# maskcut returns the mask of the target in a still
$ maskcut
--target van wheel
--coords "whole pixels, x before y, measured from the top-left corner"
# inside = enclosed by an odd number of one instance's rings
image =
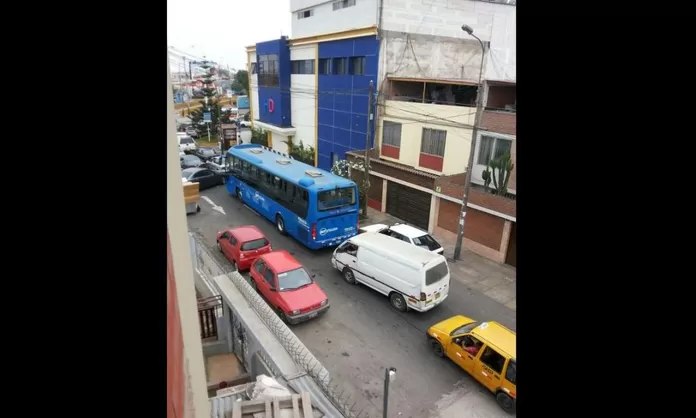
[[[355,281],[355,277],[353,271],[349,268],[345,267],[343,271],[343,276],[345,281],[351,285],[356,283]]]
[[[402,295],[398,293],[395,292],[390,295],[390,302],[392,306],[393,307],[398,311],[402,312],[406,311],[407,306],[405,301]]]
[[[276,215],[276,226],[278,231],[283,235],[287,235],[285,228],[284,221],[281,215]]]
[[[515,406],[514,402],[510,396],[509,396],[503,392],[499,392],[496,396],[496,399],[501,408],[506,412],[510,413],[514,412],[515,408]]]
[[[431,338],[430,341],[431,347],[433,351],[437,356],[441,358],[445,356],[444,350],[440,342],[433,338]]]

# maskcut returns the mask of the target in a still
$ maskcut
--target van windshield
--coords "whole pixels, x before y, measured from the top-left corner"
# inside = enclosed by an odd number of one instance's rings
[[[442,261],[441,263],[431,268],[426,271],[426,287],[434,284],[445,278],[449,272],[448,267],[446,261]]]

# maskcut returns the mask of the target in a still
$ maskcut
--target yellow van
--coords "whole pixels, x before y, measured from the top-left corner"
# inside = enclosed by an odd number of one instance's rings
[[[441,357],[448,357],[496,395],[496,399],[503,410],[510,413],[514,412],[516,408],[516,333],[496,322],[478,322],[472,319],[460,315],[455,316],[431,326],[428,331],[428,339],[435,354]]]

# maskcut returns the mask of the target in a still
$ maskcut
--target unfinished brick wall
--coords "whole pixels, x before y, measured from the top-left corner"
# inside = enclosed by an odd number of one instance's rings
[[[486,208],[492,210],[516,217],[516,201],[514,200],[494,195],[475,188],[471,188],[469,202]],[[435,180],[434,183],[435,187],[440,187],[440,193],[459,199],[462,199],[464,187],[465,173],[449,176],[444,176]],[[510,181],[509,188],[514,189],[512,185],[514,169]]]
[[[479,243],[496,251],[500,250],[505,220],[496,216],[470,208],[468,208],[464,230],[464,237]]]
[[[487,110],[483,112],[481,120],[481,127],[487,130],[494,132],[511,135],[516,135],[516,113],[510,112]]]

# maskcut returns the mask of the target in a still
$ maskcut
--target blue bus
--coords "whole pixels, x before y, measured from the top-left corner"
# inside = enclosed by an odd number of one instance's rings
[[[226,185],[228,192],[275,224],[280,234],[288,234],[309,248],[314,249],[338,245],[358,233],[358,190],[356,184],[350,180],[296,160],[258,144],[242,144],[228,149],[226,165],[230,173]]]

